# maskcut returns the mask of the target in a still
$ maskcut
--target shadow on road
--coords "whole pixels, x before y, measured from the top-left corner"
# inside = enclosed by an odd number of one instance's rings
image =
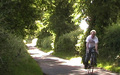
[[[35,47],[31,46],[28,46],[29,49],[28,52],[37,62],[41,68],[44,73],[45,73],[44,75],[119,75],[119,74],[108,72],[101,69],[94,69],[94,71],[95,72],[91,73],[88,74],[88,70],[84,69],[83,63],[82,65],[79,59],[76,60],[78,61],[71,60],[73,61],[67,60],[53,56],[48,53],[46,53],[40,50]]]

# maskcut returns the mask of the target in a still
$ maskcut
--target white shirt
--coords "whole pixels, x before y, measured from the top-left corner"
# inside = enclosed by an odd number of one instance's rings
[[[96,35],[92,40],[92,38],[90,34],[86,39],[86,42],[90,43],[89,44],[89,48],[92,47],[94,47],[97,42],[98,44],[98,39]]]

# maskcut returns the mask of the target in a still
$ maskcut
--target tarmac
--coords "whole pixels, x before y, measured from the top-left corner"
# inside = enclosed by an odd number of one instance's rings
[[[28,52],[34,60],[38,63],[44,74],[45,75],[120,75],[120,74],[116,73],[113,73],[109,71],[99,68],[94,68],[93,71],[93,73],[91,69],[84,69],[84,66],[81,62],[82,59],[80,57],[71,59],[72,60],[67,60],[57,57],[56,57],[52,55],[51,56],[52,52],[53,51],[46,53],[36,47],[32,46],[29,44],[27,44],[28,48],[29,48]]]

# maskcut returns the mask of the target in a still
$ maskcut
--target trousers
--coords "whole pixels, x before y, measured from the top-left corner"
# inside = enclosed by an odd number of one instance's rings
[[[89,52],[87,53],[86,51],[85,60],[85,65],[88,65],[88,62],[90,59],[92,51],[93,49],[95,52],[95,65],[97,62],[97,54],[95,50],[95,47],[91,47],[90,49],[89,47]]]

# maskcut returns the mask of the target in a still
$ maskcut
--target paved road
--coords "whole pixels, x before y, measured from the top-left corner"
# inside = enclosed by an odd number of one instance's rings
[[[46,53],[40,50],[35,47],[28,45],[29,49],[28,51],[33,58],[37,61],[42,70],[46,75],[89,75],[91,74],[88,74],[88,70],[84,69],[84,67],[82,63],[79,62],[81,62],[81,58],[75,58],[71,60],[67,60],[63,59],[50,55],[52,52],[50,52]],[[92,75],[120,75],[120,74],[115,73],[111,73],[111,72],[101,69],[96,68],[94,71],[94,73]]]

